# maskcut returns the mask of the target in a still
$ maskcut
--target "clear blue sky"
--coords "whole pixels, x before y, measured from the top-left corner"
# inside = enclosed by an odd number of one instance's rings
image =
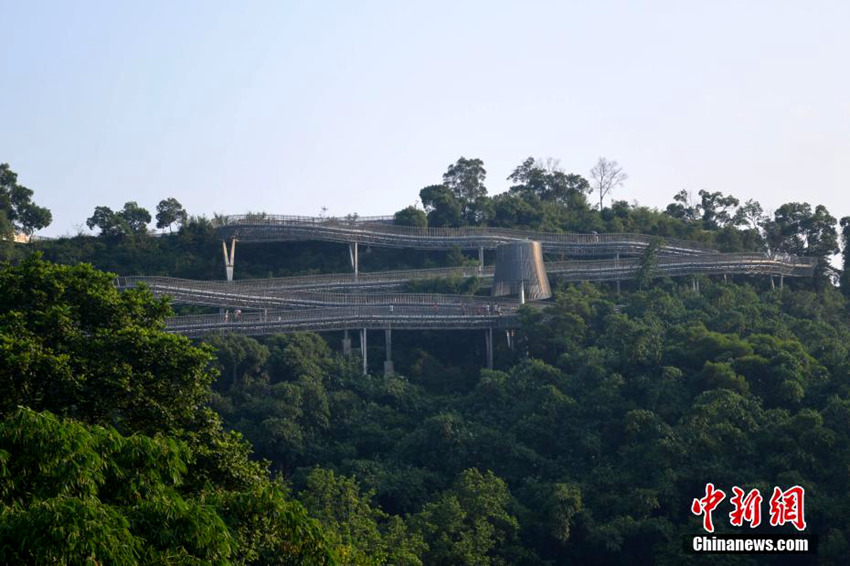
[[[53,210],[55,223],[44,234],[72,233],[99,204],[118,208],[131,199],[152,210],[161,198],[176,196],[191,213],[260,211],[316,215],[323,205],[332,213],[388,214],[416,201],[419,188],[439,181],[446,166],[461,156],[484,159],[491,195],[507,189],[506,175],[527,156],[559,158],[564,169],[586,175],[599,155],[618,160],[631,177],[615,197],[663,208],[680,189],[709,189],[760,200],[770,209],[793,199],[826,204],[835,217],[850,215],[850,1],[578,2],[285,2],[233,1],[57,2],[0,0],[3,33],[0,57],[0,162],[9,162],[23,183],[36,191],[35,201]]]

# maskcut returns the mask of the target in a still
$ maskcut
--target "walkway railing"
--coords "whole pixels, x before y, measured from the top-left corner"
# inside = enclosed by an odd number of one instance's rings
[[[638,254],[658,237],[649,235],[617,233],[589,234],[543,232],[487,227],[446,227],[426,228],[394,225],[389,222],[388,217],[356,218],[329,218],[250,214],[217,217],[213,224],[224,238],[236,238],[242,242],[304,241],[311,240],[345,243],[357,243],[386,247],[424,249],[448,249],[455,246],[464,249],[492,249],[506,242],[531,239],[541,242],[544,251],[571,255]],[[712,247],[704,243],[663,237],[665,244],[659,251],[663,254],[690,255],[712,252]]]
[[[222,307],[268,309],[297,308],[341,305],[438,304],[471,304],[477,301],[494,303],[500,300],[464,296],[433,294],[388,293],[385,289],[435,277],[480,277],[483,286],[492,283],[493,267],[489,266],[480,271],[475,267],[467,267],[361,273],[356,277],[352,274],[335,274],[238,281],[201,281],[162,277],[118,277],[114,283],[121,289],[134,287],[141,283],[147,286],[158,296],[171,296],[175,302]],[[744,253],[740,254],[711,254],[687,257],[659,257],[655,276],[726,275],[760,275],[798,277],[811,276],[817,263],[817,258]],[[635,258],[546,262],[548,275],[564,281],[602,281],[625,280],[637,277],[642,260]],[[369,294],[357,294],[352,291],[369,291]]]
[[[355,328],[378,329],[451,329],[461,330],[497,328],[509,329],[517,326],[516,303],[501,309],[499,313],[465,309],[463,305],[424,306],[410,305],[395,306],[392,310],[385,306],[364,305],[300,310],[282,310],[243,313],[237,317],[234,313],[172,317],[166,321],[166,330],[190,337],[198,337],[213,333],[236,333],[254,335],[311,331],[341,330]]]

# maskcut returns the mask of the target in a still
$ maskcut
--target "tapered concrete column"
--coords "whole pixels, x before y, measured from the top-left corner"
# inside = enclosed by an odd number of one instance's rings
[[[226,274],[227,281],[233,281],[236,237],[231,240],[230,252],[228,255],[228,248],[225,240],[222,240],[222,244]]]
[[[367,348],[367,329],[363,328],[360,332],[361,354],[362,359],[363,375],[367,375],[368,371]]]
[[[392,329],[385,329],[385,339],[386,359],[384,363],[384,375],[389,377],[394,375],[394,365],[392,359]]]
[[[784,274],[780,274],[780,290],[783,290],[784,288]]]
[[[351,339],[348,330],[344,330],[344,336],[342,341],[343,353],[346,356],[350,356],[352,352],[351,343]]]
[[[493,333],[492,328],[485,329],[486,362],[488,369],[493,369]]]
[[[478,269],[479,273],[483,273],[484,263],[484,249],[483,247],[479,247],[479,267]]]
[[[357,278],[359,273],[358,242],[354,242],[348,245],[349,247],[351,264],[353,269],[355,278]]]

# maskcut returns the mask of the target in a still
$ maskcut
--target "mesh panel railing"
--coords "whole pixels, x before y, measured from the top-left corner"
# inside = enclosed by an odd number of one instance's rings
[[[644,248],[659,236],[619,233],[588,234],[545,232],[487,227],[444,227],[428,228],[392,225],[386,217],[373,217],[381,220],[300,217],[273,215],[258,217],[251,215],[233,215],[218,218],[216,222],[217,229],[242,241],[279,241],[312,239],[339,242],[361,242],[394,247],[419,247],[426,248],[455,246],[484,247],[490,249],[504,242],[530,239],[540,241],[547,250],[589,254],[601,249],[609,248],[627,253]],[[709,244],[663,237],[665,244],[661,249],[662,253],[706,253],[714,250]]]
[[[456,329],[495,328],[512,328],[517,326],[516,305],[504,309],[497,313],[464,310],[460,305],[441,306],[435,309],[428,306],[398,306],[391,313],[386,307],[362,306],[296,310],[281,310],[243,313],[238,317],[231,313],[208,315],[191,315],[168,318],[165,330],[190,336],[198,336],[213,332],[230,332],[256,335],[283,332],[314,331],[355,328],[390,329],[426,329],[433,328]]]
[[[425,304],[457,301],[457,296],[429,294],[397,294],[385,293],[378,296],[323,292],[317,289],[335,286],[340,289],[369,290],[371,285],[399,285],[432,277],[458,277],[479,276],[478,268],[463,268],[438,269],[380,272],[361,274],[355,279],[352,274],[337,274],[271,279],[238,281],[231,283],[224,281],[200,281],[161,277],[118,277],[115,282],[119,288],[130,288],[142,282],[159,295],[169,295],[179,300],[200,304],[241,306],[249,304],[258,308],[274,307],[289,304],[371,304],[410,303]],[[768,256],[761,254],[714,254],[700,256],[658,258],[656,276],[678,276],[704,274],[732,274],[781,275],[795,277],[811,276],[817,263],[817,258],[786,256]],[[640,268],[641,260],[633,258],[619,259],[546,262],[546,273],[566,281],[596,281],[634,278]],[[486,285],[492,280],[493,268],[489,266],[480,271],[481,282]]]

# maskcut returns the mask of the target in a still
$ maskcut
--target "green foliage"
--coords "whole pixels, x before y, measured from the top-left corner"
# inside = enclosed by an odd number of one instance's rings
[[[262,339],[217,335],[199,347],[161,332],[168,306],[141,290],[118,295],[107,277],[86,266],[58,267],[34,258],[4,269],[0,276],[0,416],[20,425],[19,404],[59,414],[64,420],[33,413],[26,450],[14,434],[0,447],[1,526],[10,560],[84,562],[94,552],[101,561],[386,564],[676,563],[681,560],[681,535],[699,529],[688,505],[708,482],[761,488],[794,484],[806,486],[808,521],[821,543],[824,562],[840,563],[847,551],[850,524],[845,516],[850,491],[850,326],[845,295],[826,283],[827,259],[838,248],[834,220],[824,208],[789,202],[768,219],[757,202],[701,190],[697,202],[684,191],[664,213],[620,200],[601,211],[590,210],[582,177],[528,158],[511,175],[512,190],[490,198],[481,161],[461,159],[444,176],[444,184],[422,189],[425,212],[406,209],[397,214],[398,224],[444,226],[481,225],[554,231],[636,232],[656,237],[644,256],[638,281],[616,298],[603,285],[569,285],[558,288],[551,303],[523,306],[513,351],[497,339],[496,364],[499,370],[480,370],[484,350],[480,332],[400,332],[393,335],[396,369],[402,375],[362,376],[354,360],[343,358],[316,333]],[[221,278],[220,243],[205,218],[189,218],[175,233],[160,237],[78,238],[36,244],[47,256],[71,265],[86,261],[124,273]],[[781,294],[765,281],[737,276],[723,283],[702,277],[700,294],[690,289],[689,282],[655,278],[655,261],[662,238],[701,240],[724,251],[800,252],[822,258],[819,282],[789,280]],[[315,243],[243,246],[238,271],[244,277],[348,270],[345,246]],[[464,264],[462,252],[415,254],[375,249],[362,255],[370,269]],[[411,287],[415,291],[477,293],[478,278],[422,280]],[[265,461],[252,461],[249,440],[275,473],[292,481],[296,502],[281,481],[269,481]],[[382,342],[370,340],[370,357],[382,354]],[[38,532],[38,550],[21,533]]]
[[[423,188],[420,192],[419,195],[426,213],[428,226],[437,227],[455,227],[463,224],[463,213],[461,204],[450,188],[444,185],[434,185]]]
[[[589,182],[579,175],[567,173],[558,167],[558,161],[550,160],[544,163],[529,157],[508,176],[508,180],[516,183],[510,189],[510,193],[516,193],[528,199],[535,197],[541,201],[555,202],[569,209],[587,207],[586,195],[590,193],[591,188]]]
[[[181,227],[188,219],[188,215],[179,201],[172,197],[159,201],[157,206],[156,223],[156,227],[160,229],[168,228],[171,233],[171,226],[176,223]]]
[[[38,206],[31,201],[33,191],[17,183],[17,175],[7,163],[0,163],[0,240],[12,238],[16,230],[28,235],[39,229],[47,227],[52,221],[52,214],[48,209]]]
[[[131,201],[126,203],[121,211],[116,212],[106,206],[99,206],[95,208],[93,215],[86,220],[86,224],[90,229],[99,228],[101,237],[116,239],[147,234],[147,226],[151,221],[151,215],[147,210],[139,206],[137,202]]]
[[[85,265],[64,268],[32,256],[16,267],[4,266],[0,275],[0,380],[6,391],[0,411],[0,548],[5,562],[74,564],[107,562],[158,564],[240,563],[333,564],[335,554],[320,529],[280,486],[270,483],[265,466],[249,459],[250,447],[237,432],[224,433],[219,417],[205,406],[215,374],[208,370],[212,358],[207,348],[193,347],[187,339],[165,333],[161,326],[169,306],[142,289],[119,294],[112,284],[112,277]]]
[[[121,431],[145,432],[180,429],[187,426],[204,400],[213,377],[206,369],[210,359],[207,351],[192,347],[186,339],[162,332],[162,322],[169,309],[165,302],[153,299],[149,292],[141,289],[119,294],[112,284],[112,277],[85,265],[66,267],[48,263],[33,255],[16,267],[5,267],[0,274],[0,382],[6,392],[0,405],[0,415],[8,414],[20,405],[101,424],[115,426]]]
[[[387,514],[369,504],[374,492],[361,494],[359,485],[354,479],[338,476],[333,471],[316,468],[307,477],[305,489],[299,495],[313,517],[317,518],[334,539],[341,564],[370,564],[421,565],[420,556],[426,547],[419,533],[409,533],[403,521],[396,517],[390,518]]]
[[[289,338],[281,352],[293,347],[279,371],[266,362],[264,372],[283,376],[278,384],[244,384],[220,398],[226,420],[244,432],[276,467],[290,472],[306,503],[331,533],[349,532],[352,549],[379,548],[393,519],[379,513],[398,514],[408,534],[419,534],[427,547],[413,553],[424,563],[648,563],[681,558],[681,535],[697,528],[687,506],[709,480],[721,485],[771,486],[798,483],[815,494],[806,515],[815,533],[824,525],[844,534],[850,527],[843,515],[848,485],[843,463],[850,457],[850,383],[845,376],[850,363],[850,332],[843,295],[833,290],[770,292],[768,286],[704,281],[699,295],[687,284],[663,283],[614,298],[594,284],[572,285],[557,290],[553,302],[545,308],[525,306],[514,358],[503,357],[502,371],[479,370],[448,362],[454,352],[471,351],[458,332],[452,340],[429,346],[427,334],[417,336],[418,356],[395,365],[411,378],[361,376],[315,337]],[[333,467],[335,473],[321,472],[321,491],[307,470],[315,466]],[[346,523],[339,518],[346,508],[360,510],[357,521]],[[491,471],[462,480],[471,469]],[[835,549],[843,548],[840,536],[832,532]],[[341,510],[332,501],[352,501]],[[338,474],[358,477],[356,485]],[[327,495],[320,506],[316,490]]]
[[[0,424],[0,449],[6,452],[1,484],[0,543],[3,562],[48,563],[174,563],[222,562],[232,554],[232,541],[226,525],[210,506],[197,499],[184,499],[177,490],[187,469],[185,462],[190,453],[185,445],[164,437],[122,436],[113,429],[90,427],[71,421],[61,421],[49,413],[37,413],[28,409],[20,409]]]
[[[658,249],[664,245],[663,240],[655,238],[650,242],[643,254],[638,271],[635,278],[637,285],[639,289],[645,289],[651,286],[652,282],[658,275]]]
[[[427,227],[428,220],[425,212],[413,206],[409,206],[395,213],[394,218],[394,224],[402,226],[409,226],[422,228]]]
[[[486,215],[485,211],[487,190],[484,184],[486,176],[486,171],[483,166],[483,161],[479,159],[469,159],[462,157],[453,164],[449,166],[443,176],[443,184],[451,191],[460,207],[461,218],[468,224],[477,224],[485,219]]]
[[[413,518],[413,524],[424,534],[428,547],[425,557],[425,563],[439,565],[456,565],[503,564],[507,562],[503,553],[505,545],[518,533],[519,525],[516,519],[507,509],[510,497],[506,484],[491,472],[483,474],[476,469],[469,469],[462,472],[450,489],[441,494],[434,502],[428,503],[418,515]]]

